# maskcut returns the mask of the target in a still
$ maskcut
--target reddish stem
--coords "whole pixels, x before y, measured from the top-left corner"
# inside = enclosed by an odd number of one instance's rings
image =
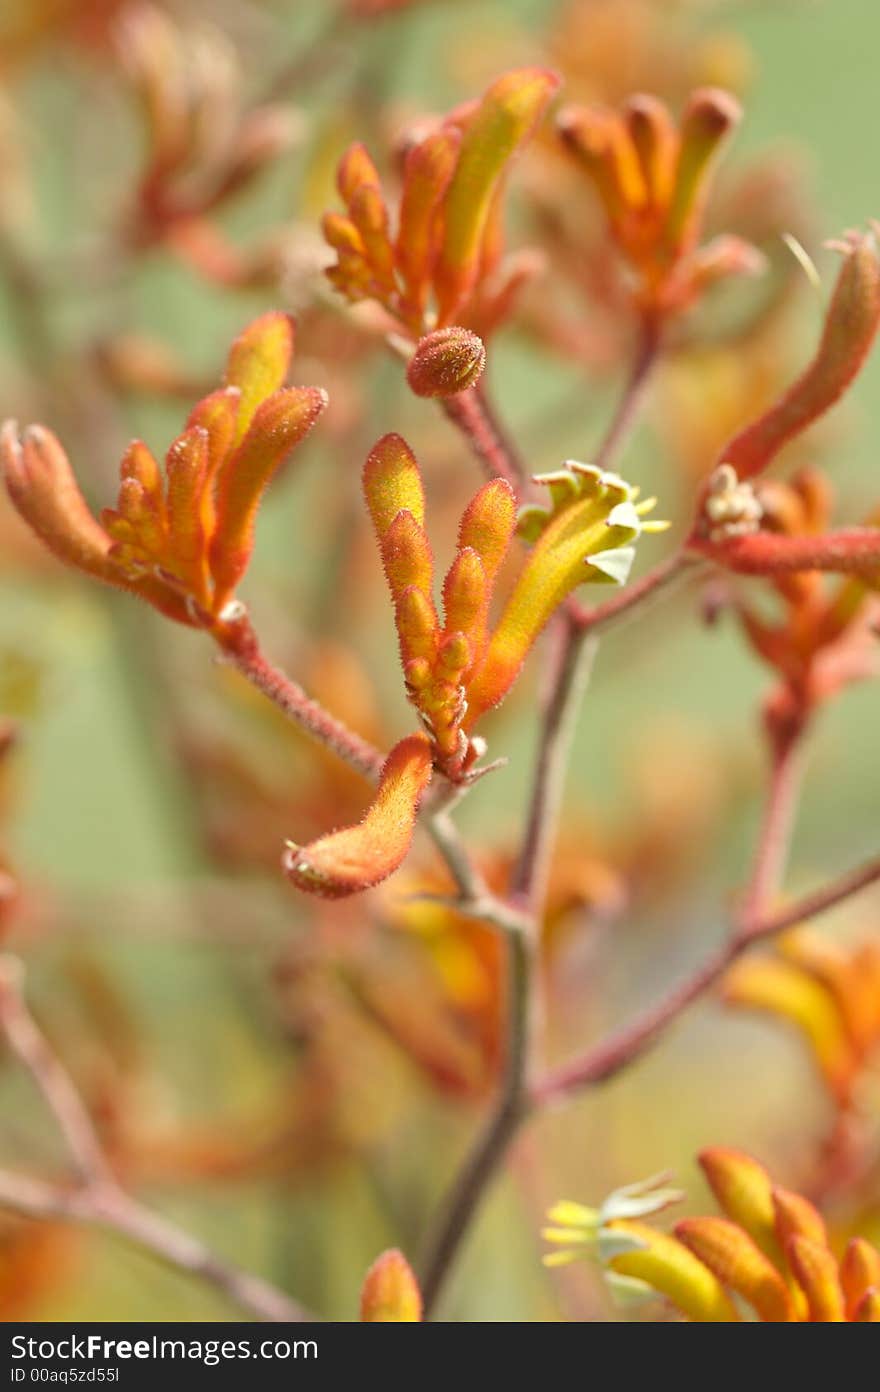
[[[880,528],[848,528],[817,535],[785,535],[763,531],[717,543],[693,536],[688,543],[690,549],[729,569],[746,574],[767,576],[807,570],[814,570],[871,575],[880,570]]]
[[[326,710],[321,704],[309,696],[299,684],[269,662],[260,650],[259,641],[248,619],[244,617],[227,626],[215,635],[225,656],[247,679],[292,720],[372,782],[378,781],[385,759],[382,753]]]
[[[458,395],[441,399],[440,403],[447,417],[466,439],[477,458],[483,463],[490,477],[500,476],[506,479],[516,491],[521,487],[522,479],[518,461],[511,456],[485,408],[484,400],[475,386]]]

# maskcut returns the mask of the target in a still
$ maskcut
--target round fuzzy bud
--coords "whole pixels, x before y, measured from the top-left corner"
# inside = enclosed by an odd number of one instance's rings
[[[450,326],[430,333],[420,340],[407,369],[407,379],[414,394],[423,397],[449,397],[461,393],[476,382],[484,369],[486,357],[485,347],[478,335],[460,326]]]

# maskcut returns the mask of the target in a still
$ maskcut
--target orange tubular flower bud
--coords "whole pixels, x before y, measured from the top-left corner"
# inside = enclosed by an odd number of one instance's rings
[[[745,1232],[734,1223],[722,1218],[708,1217],[681,1220],[675,1227],[676,1236],[716,1275],[723,1285],[741,1295],[765,1322],[792,1322],[795,1318],[791,1297],[782,1277],[766,1256]]]
[[[475,333],[461,327],[453,326],[430,333],[420,340],[407,368],[407,380],[413,392],[420,397],[448,397],[456,395],[474,385],[481,375],[485,366],[486,354],[483,342]]]
[[[848,1245],[840,1266],[840,1278],[846,1305],[847,1318],[853,1320],[866,1296],[873,1292],[876,1300],[880,1302],[880,1253],[868,1242],[861,1238],[853,1238]]]
[[[282,865],[290,880],[301,890],[327,898],[340,898],[371,888],[389,877],[402,864],[411,844],[420,799],[431,777],[432,759],[430,741],[423,735],[417,734],[400,741],[389,754],[383,769],[375,799],[359,824],[325,836],[303,847],[289,841]]]
[[[768,1012],[791,1023],[805,1036],[822,1074],[835,1095],[843,1100],[848,1095],[857,1062],[845,1026],[835,1002],[823,986],[797,965],[770,955],[762,955],[743,959],[728,972],[724,982],[724,999],[729,1002]]]
[[[234,343],[229,355],[225,386],[205,397],[195,406],[184,430],[167,451],[164,479],[153,455],[141,440],[131,443],[121,463],[117,507],[102,510],[100,525],[87,509],[62,448],[49,432],[32,426],[19,441],[15,427],[7,424],[0,443],[7,486],[14,505],[37,534],[59,558],[103,580],[136,593],[171,618],[188,625],[210,629],[223,642],[228,606],[251,555],[255,516],[265,488],[287,453],[307,433],[326,404],[326,394],[318,388],[284,388],[293,345],[293,327],[286,314],[268,313],[255,320]]]
[[[776,1230],[783,1249],[787,1249],[788,1244],[794,1236],[807,1238],[816,1245],[828,1248],[827,1233],[823,1217],[811,1202],[797,1193],[776,1187],[773,1191],[773,1199],[776,1217]]]
[[[720,89],[702,89],[693,93],[682,117],[679,136],[680,141],[672,194],[665,226],[665,239],[668,246],[678,252],[688,247],[696,238],[703,212],[711,170],[725,140],[733,131],[741,118],[741,107],[732,96]]]
[[[720,461],[732,465],[740,479],[749,478],[765,469],[783,446],[831,408],[845,392],[862,367],[880,325],[880,260],[873,234],[853,236],[844,247],[844,260],[827,314],[821,341],[811,365],[773,407],[734,437],[721,453]]]
[[[383,1253],[370,1268],[363,1283],[361,1294],[361,1322],[419,1322],[422,1318],[422,1305],[421,1294],[414,1273],[402,1253],[395,1248]]]
[[[773,1186],[764,1168],[748,1155],[721,1147],[703,1151],[699,1162],[729,1217],[692,1217],[677,1223],[672,1237],[637,1219],[683,1197],[677,1190],[655,1190],[656,1180],[616,1190],[596,1209],[565,1201],[548,1211],[555,1227],[544,1229],[545,1240],[568,1249],[545,1257],[545,1265],[562,1265],[583,1255],[597,1260],[605,1267],[611,1289],[632,1300],[654,1292],[665,1295],[692,1321],[738,1320],[731,1293],[750,1304],[761,1322],[880,1322],[880,1254],[864,1239],[853,1239],[839,1268],[829,1247],[824,1222],[818,1210],[802,1195]],[[621,1289],[619,1277],[630,1283]]]
[[[401,510],[407,510],[420,525],[425,521],[425,500],[424,489],[417,461],[405,441],[397,434],[388,434],[379,441],[369,455],[365,466],[363,479],[366,502],[380,543],[394,519]]]
[[[793,1273],[807,1299],[810,1322],[845,1322],[844,1304],[836,1262],[828,1248],[803,1236],[794,1236],[789,1242],[787,1248],[788,1259]]]
[[[643,1282],[667,1298],[693,1322],[737,1322],[739,1317],[717,1276],[683,1244],[672,1237],[638,1221],[618,1220],[608,1225],[611,1232],[621,1231],[642,1244],[642,1248],[614,1256],[610,1262],[611,1269],[620,1274]]]
[[[395,258],[406,287],[406,310],[418,317],[424,312],[431,284],[433,271],[439,249],[436,237],[436,223],[458,159],[461,143],[461,132],[454,127],[443,127],[409,150],[405,164],[398,233],[395,245]]]

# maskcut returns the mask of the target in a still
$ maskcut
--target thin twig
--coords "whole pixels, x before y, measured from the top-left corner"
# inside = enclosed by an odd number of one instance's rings
[[[531,947],[528,933],[508,933],[506,1038],[508,1043],[504,1074],[498,1098],[481,1134],[466,1159],[441,1207],[429,1236],[421,1269],[421,1284],[425,1319],[430,1319],[464,1237],[526,1111],[527,1100],[525,1081],[527,1075],[530,1003]]]
[[[871,885],[880,882],[880,857],[876,857],[821,888],[751,925],[745,923],[682,982],[672,988],[668,995],[633,1021],[597,1044],[580,1056],[550,1070],[534,1086],[531,1099],[534,1106],[540,1108],[566,1100],[581,1090],[605,1081],[614,1076],[640,1056],[687,1008],[717,982],[732,963],[755,943],[769,939],[800,923],[812,920],[849,899]]]
[[[32,1219],[77,1222],[102,1228],[126,1239],[169,1265],[211,1285],[242,1309],[267,1322],[310,1322],[316,1318],[274,1286],[223,1261],[197,1239],[164,1218],[152,1212],[115,1187],[103,1185],[97,1188],[68,1189],[0,1170],[0,1205]]]
[[[314,1318],[278,1288],[220,1259],[200,1241],[124,1192],[116,1180],[85,1106],[71,1078],[38,1027],[23,997],[23,969],[17,958],[0,957],[0,1030],[36,1083],[65,1140],[79,1180],[74,1186],[48,1183],[4,1171],[0,1173],[0,1204],[28,1217],[81,1222],[109,1229],[169,1264],[211,1284],[238,1305],[260,1319],[275,1322],[303,1322]]]
[[[780,888],[788,856],[794,818],[801,786],[801,741],[799,735],[791,734],[775,745],[772,752],[769,785],[762,822],[759,832],[750,880],[744,897],[740,920],[741,931],[748,932],[751,925],[760,923]]]
[[[52,1050],[26,1006],[23,995],[23,967],[16,958],[5,955],[0,960],[0,1028],[12,1050],[32,1076],[56,1119],[79,1177],[86,1186],[110,1182],[112,1175],[90,1117],[71,1078]]]
[[[594,608],[587,608],[578,602],[571,604],[570,610],[576,622],[587,632],[598,635],[625,617],[632,617],[637,610],[641,614],[647,601],[653,600],[683,578],[688,571],[698,563],[697,558],[681,549],[659,563],[638,580]]]
[[[646,391],[659,354],[660,342],[656,327],[646,324],[642,330],[635,358],[624,390],[611,421],[592,462],[600,469],[607,469],[612,466],[621,447],[635,425],[644,402]]]

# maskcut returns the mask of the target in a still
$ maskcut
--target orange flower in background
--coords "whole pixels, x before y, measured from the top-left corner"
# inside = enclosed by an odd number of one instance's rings
[[[547,1259],[551,1265],[596,1253],[605,1268],[610,1287],[622,1300],[638,1303],[662,1296],[689,1322],[739,1322],[743,1303],[757,1322],[880,1322],[880,1253],[866,1240],[854,1237],[839,1260],[832,1250],[822,1216],[804,1196],[774,1185],[766,1170],[754,1158],[735,1150],[718,1147],[704,1150],[699,1158],[704,1174],[725,1216],[681,1219],[670,1235],[642,1221],[682,1196],[651,1181],[615,1192],[597,1211],[564,1201],[549,1212],[553,1226],[544,1236],[565,1250]]]
[[[326,272],[333,285],[351,301],[375,300],[406,335],[414,339],[433,329],[463,323],[484,331],[499,318],[523,269],[503,260],[503,192],[510,162],[531,136],[559,85],[557,76],[544,68],[527,68],[506,73],[492,84],[480,100],[459,108],[407,150],[396,228],[392,224],[378,171],[363,145],[352,145],[340,163],[337,182],[347,212],[325,214],[323,232],[338,261]]]
[[[837,1108],[848,1109],[858,1104],[858,1091],[880,1048],[880,941],[873,937],[846,947],[805,929],[786,934],[771,952],[745,957],[728,972],[723,983],[723,998],[733,1006],[765,1012],[799,1032]]]
[[[705,210],[714,168],[721,150],[741,118],[737,101],[719,88],[694,91],[677,125],[661,100],[641,93],[630,98],[620,110],[569,106],[560,113],[558,125],[564,143],[592,181],[602,203],[614,243],[632,279],[632,299],[642,319],[654,326],[690,307],[715,282],[731,275],[754,274],[763,269],[763,259],[755,248],[738,237],[725,234],[702,244]]]
[[[56,437],[42,426],[29,426],[21,435],[13,421],[3,426],[2,459],[7,490],[21,516],[57,558],[107,583],[134,593],[177,622],[211,631],[220,641],[242,612],[234,593],[247,568],[253,547],[255,518],[266,487],[291,449],[306,435],[326,405],[326,393],[315,387],[284,387],[294,347],[293,321],[281,313],[269,313],[254,321],[234,343],[229,356],[224,386],[199,402],[166,455],[164,474],[144,441],[134,440],[121,460],[118,506],[102,511],[100,522],[92,515],[80,491],[65,452]]]

